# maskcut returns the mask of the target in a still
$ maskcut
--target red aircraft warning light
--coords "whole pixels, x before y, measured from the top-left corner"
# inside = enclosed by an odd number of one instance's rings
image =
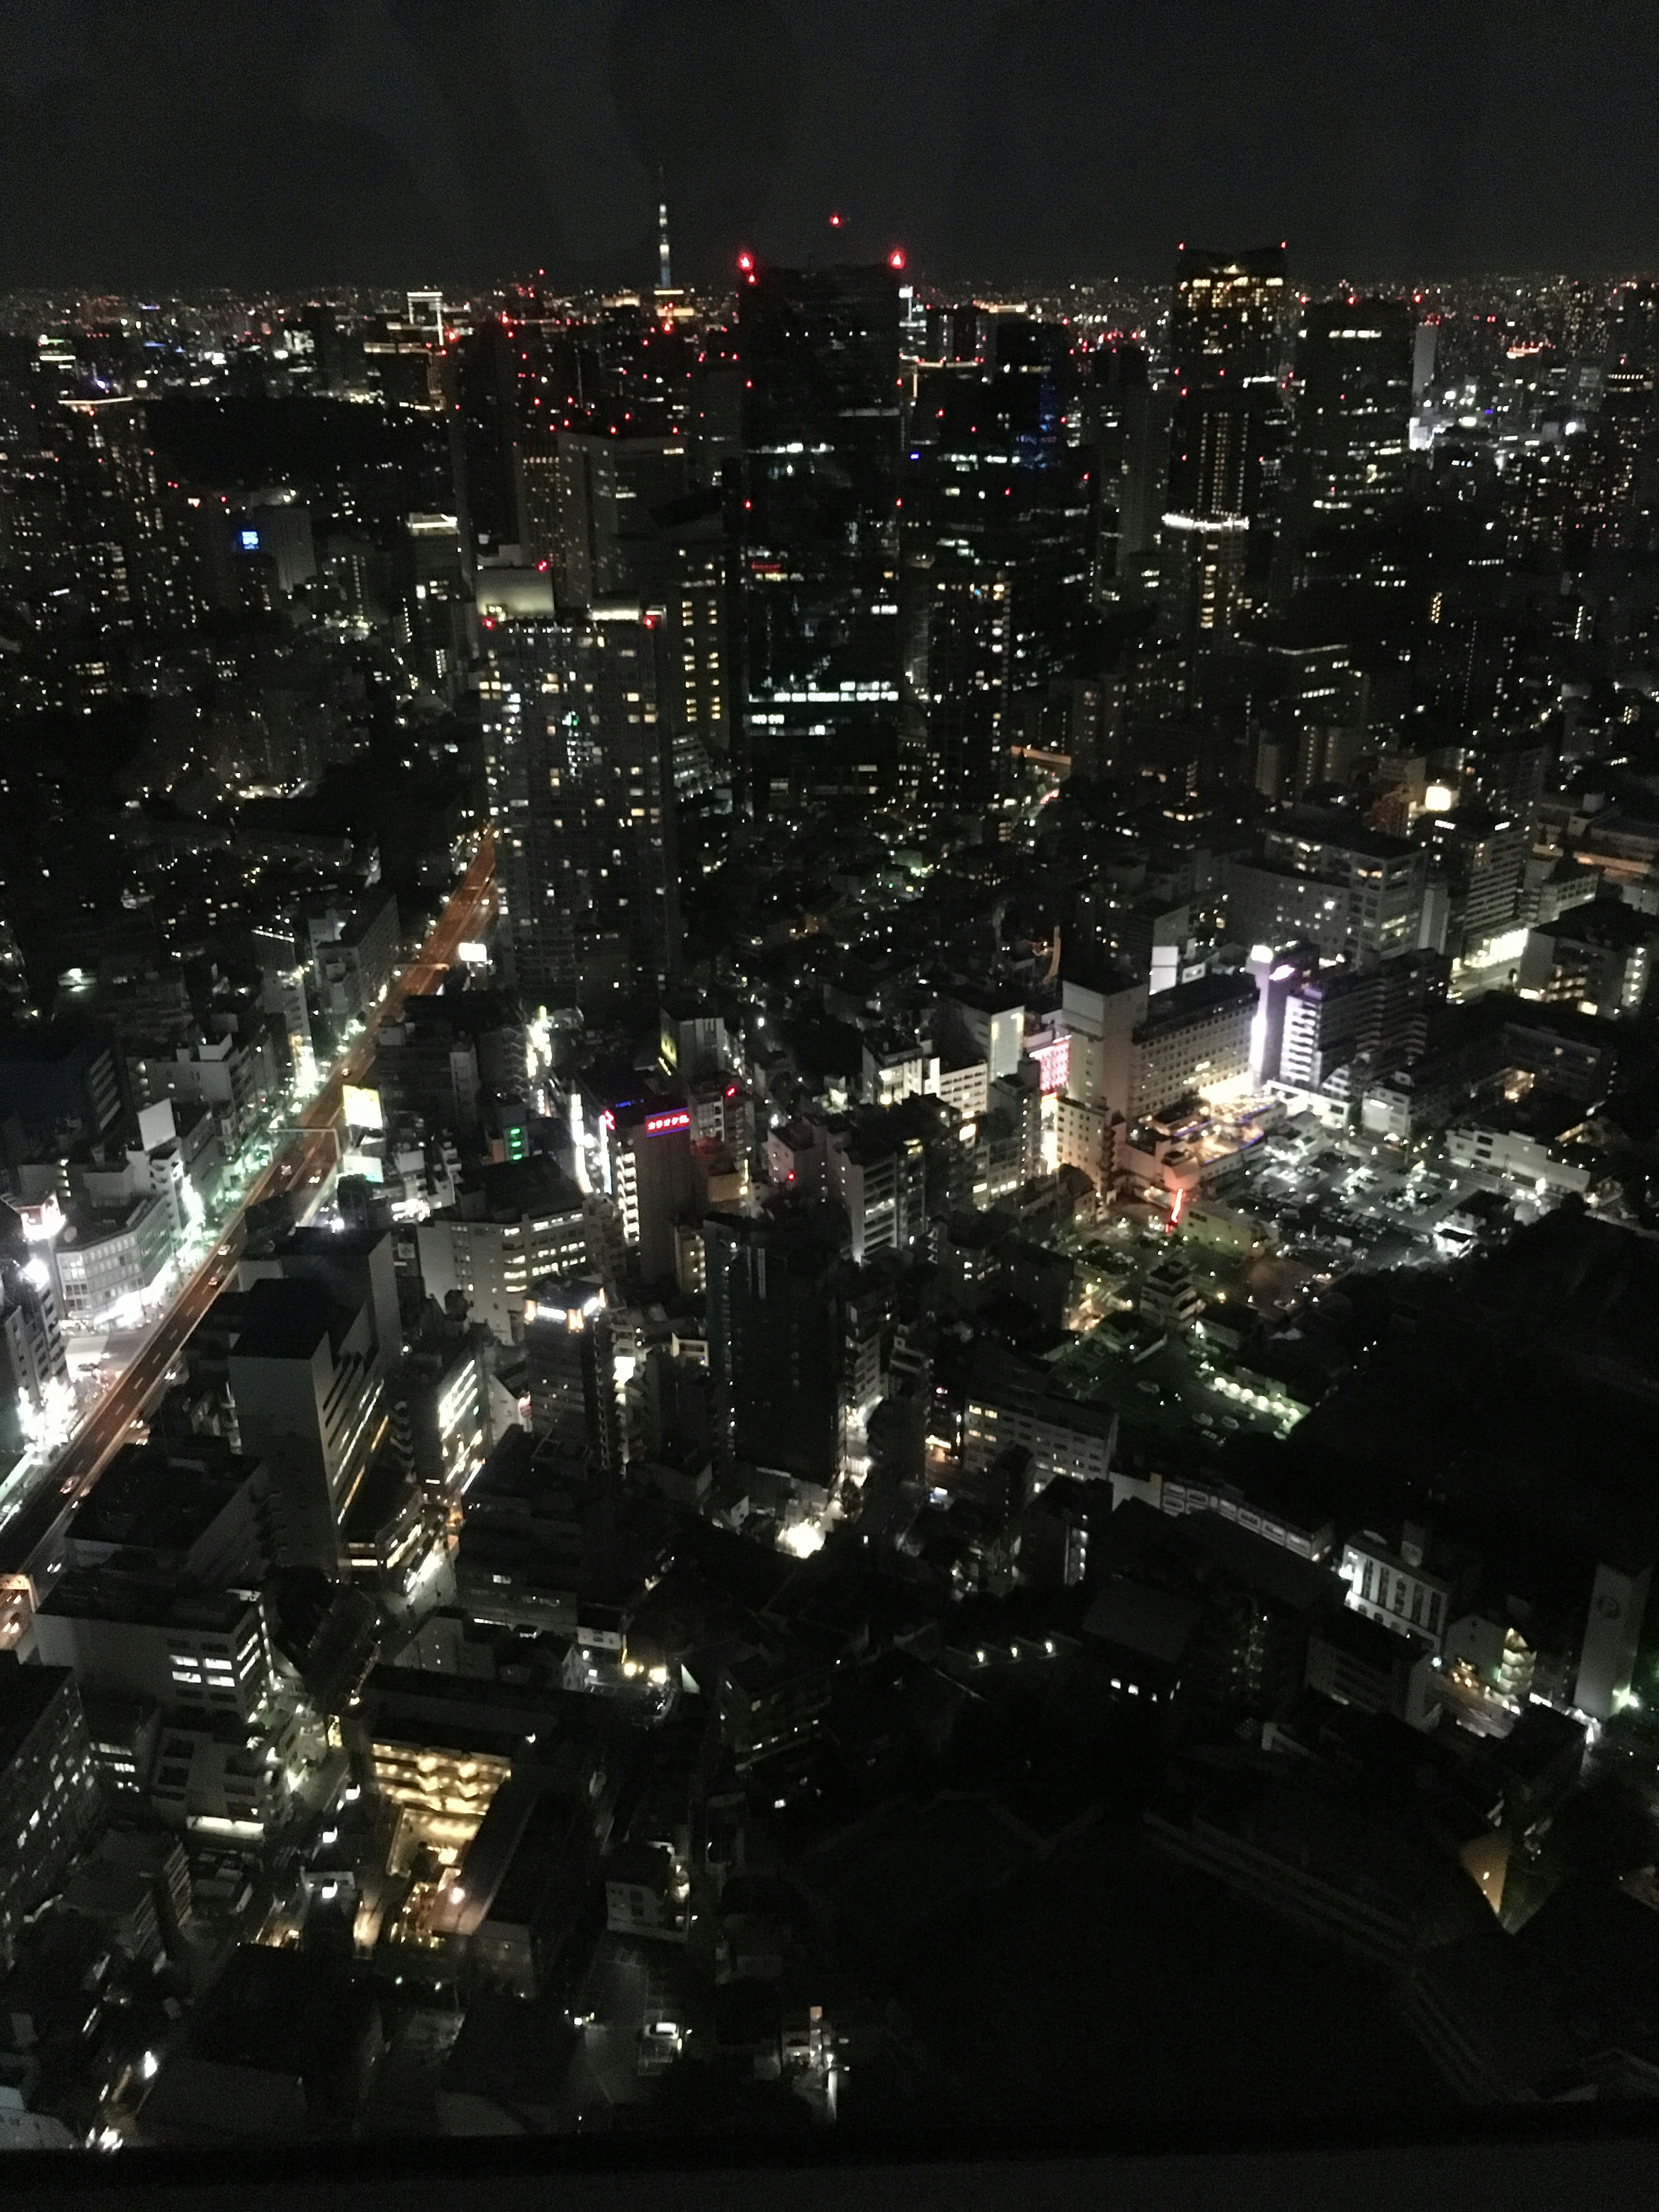
[[[905,267],[906,258],[903,249],[896,247],[888,255],[888,266],[896,270],[901,270]]]
[[[745,251],[738,253],[737,264],[739,270],[746,274],[753,271],[754,263],[752,254]]]

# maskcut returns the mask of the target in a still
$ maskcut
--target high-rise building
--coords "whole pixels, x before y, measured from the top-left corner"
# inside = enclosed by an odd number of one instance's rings
[[[917,757],[923,803],[971,810],[995,801],[1003,785],[1012,704],[1067,673],[1091,599],[1095,505],[1091,455],[1071,437],[1075,371],[1065,328],[1009,315],[994,324],[988,360],[923,370],[919,377],[905,460],[902,543],[906,758]]]
[[[1274,456],[1285,287],[1284,248],[1266,248],[1234,257],[1182,246],[1169,330],[1169,373],[1171,407],[1170,468],[1164,528],[1161,590],[1164,627],[1191,653],[1201,653],[1231,635],[1250,559],[1249,531],[1262,517]]]
[[[636,602],[659,632],[660,708],[669,736],[676,788],[684,794],[707,787],[730,750],[726,641],[726,547],[722,495],[694,485],[685,438],[617,438],[562,431],[557,440],[558,526],[550,556],[559,605],[573,611],[610,601]]]
[[[526,1003],[599,1009],[630,991],[657,991],[674,976],[679,931],[673,862],[672,736],[660,707],[664,674],[659,623],[635,602],[608,603],[564,620],[497,620],[483,628],[481,691],[485,757],[513,980]]]
[[[525,1342],[532,1431],[558,1445],[586,1452],[595,1468],[616,1468],[622,1456],[614,1337],[604,1285],[595,1278],[544,1279],[534,1285],[527,1306]]]
[[[611,1188],[621,1215],[624,1244],[634,1256],[640,1280],[646,1285],[666,1283],[675,1275],[675,1225],[689,1218],[696,1189],[692,1150],[692,1115],[684,1096],[669,1096],[634,1102],[607,1111],[603,1122],[605,1158]]]
[[[447,363],[453,381],[454,405],[452,434],[457,461],[458,495],[470,558],[481,545],[524,544],[528,535],[523,448],[520,433],[520,350],[503,318],[491,315],[462,339]]]
[[[65,1668],[21,1663],[10,1652],[0,1654],[0,1835],[6,1837],[3,1876],[0,1876],[0,1959],[9,1963],[25,1916],[57,1887],[102,1820],[103,1807],[81,1697],[74,1677]]]
[[[897,593],[901,393],[896,270],[885,265],[790,270],[761,264],[740,270],[738,331],[744,378],[741,572],[744,753],[747,800],[759,814],[839,798],[867,803],[891,796],[896,782],[901,654]]]
[[[342,1550],[340,1527],[389,1425],[386,1385],[387,1370],[377,1340],[373,1298],[366,1295],[356,1306],[338,1303],[319,1282],[291,1279],[254,1281],[229,1356],[229,1383],[243,1451],[270,1467],[283,1560],[337,1569]]]
[[[1619,293],[1613,316],[1596,428],[1606,519],[1615,529],[1659,500],[1659,285],[1645,283],[1626,286]]]
[[[155,631],[186,618],[193,608],[183,562],[164,515],[142,405],[130,398],[67,398],[60,406],[55,434],[68,537],[79,596],[93,624],[109,632]]]
[[[1424,1050],[1431,1012],[1445,997],[1446,963],[1432,952],[1405,952],[1363,968],[1349,962],[1323,968],[1310,947],[1300,953],[1260,963],[1259,1011],[1253,1040],[1252,1077],[1257,1082],[1278,1080],[1313,1093],[1328,1086],[1333,1077],[1361,1059],[1376,1069],[1407,1064]],[[1349,1093],[1357,1097],[1358,1086],[1350,1081]]]
[[[0,1456],[15,1457],[54,1411],[67,1411],[70,1400],[61,1312],[50,1262],[24,1245],[0,1249]]]
[[[1229,934],[1239,944],[1278,951],[1300,942],[1312,943],[1325,959],[1346,957],[1364,963],[1427,945],[1428,859],[1422,848],[1342,817],[1306,810],[1267,832],[1261,855],[1231,855],[1225,865],[1224,896]]]
[[[834,1244],[805,1220],[714,1214],[704,1222],[709,1362],[719,1434],[726,1455],[828,1490],[839,1468],[844,1328],[837,1284],[842,1261]]]
[[[1293,591],[1330,538],[1376,519],[1404,489],[1411,400],[1414,325],[1412,310],[1402,300],[1351,298],[1309,305],[1303,312],[1297,331],[1293,437],[1287,464],[1278,556],[1282,591]]]
[[[642,571],[657,534],[652,512],[683,499],[690,487],[688,450],[682,438],[620,438],[569,431],[557,439],[558,530],[552,570],[560,605],[583,608],[597,600],[653,595]]]
[[[542,1277],[562,1278],[582,1272],[589,1258],[583,1194],[548,1155],[537,1153],[528,1159],[486,1164],[461,1186],[454,1206],[436,1212],[416,1230],[420,1271],[426,1295],[447,1310],[457,1296],[470,1319],[488,1328],[501,1344],[521,1340],[531,1285]]]

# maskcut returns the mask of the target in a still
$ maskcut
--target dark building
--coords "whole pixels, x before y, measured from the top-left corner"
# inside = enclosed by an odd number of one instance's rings
[[[1627,285],[1619,293],[1613,317],[1596,430],[1605,520],[1616,529],[1626,526],[1637,514],[1659,501],[1659,285],[1647,283]]]
[[[611,602],[568,620],[501,620],[485,624],[481,687],[485,756],[513,978],[530,1003],[600,1008],[630,991],[659,991],[678,962],[678,923],[672,852],[672,732],[662,711],[663,642],[659,624],[635,602]]]
[[[449,991],[406,999],[401,1023],[388,1024],[379,1034],[374,1075],[386,1113],[395,1118],[419,1118],[433,1128],[461,1136],[477,1135],[489,1105],[521,1098],[526,1086],[526,1036],[523,1016],[515,1001],[501,993]]]
[[[1069,672],[1091,592],[1094,489],[1090,454],[1066,437],[1075,374],[1064,328],[1006,316],[994,325],[988,360],[921,373],[905,463],[902,539],[903,667],[907,770],[920,776],[923,801],[948,808],[980,808],[997,799],[1003,784],[1012,705]]]
[[[1284,248],[1266,248],[1229,258],[1207,249],[1182,247],[1168,330],[1171,420],[1167,505],[1163,520],[1162,614],[1167,631],[1191,653],[1204,652],[1232,632],[1252,558],[1249,533],[1263,517],[1272,479],[1270,453],[1278,435],[1279,362],[1286,301]]]
[[[1278,556],[1282,592],[1293,592],[1318,563],[1329,539],[1374,521],[1404,489],[1415,330],[1413,311],[1402,300],[1350,298],[1310,305],[1304,310],[1297,332],[1293,441],[1287,465]]]
[[[155,631],[193,611],[162,510],[143,406],[127,397],[66,399],[55,430],[66,519],[79,596],[93,624],[109,632]]]
[[[843,1339],[837,1283],[841,1261],[835,1247],[803,1220],[755,1218],[715,1214],[704,1222],[709,1360],[719,1431],[726,1454],[737,1461],[771,1468],[823,1488],[832,1486],[839,1466]]]
[[[13,1654],[0,1655],[0,1837],[4,1838],[3,1878],[0,1878],[0,1955],[9,1964],[25,1916],[56,1887],[102,1818],[102,1802],[79,1692],[71,1672],[58,1667],[21,1664]]]
[[[32,1147],[46,1150],[82,1139],[96,1140],[110,1130],[123,1111],[122,1073],[113,1038],[104,1030],[75,1024],[52,1023],[0,1030],[0,1121],[15,1118]]]
[[[455,402],[452,434],[456,444],[458,489],[468,535],[469,558],[480,545],[523,544],[527,536],[524,465],[518,425],[520,354],[512,331],[500,316],[491,316],[460,341],[447,364],[453,381]]]
[[[624,1241],[634,1258],[640,1281],[647,1285],[665,1283],[675,1275],[675,1225],[690,1218],[696,1188],[692,1150],[691,1109],[682,1094],[620,1104],[610,1113],[605,1125],[613,1191],[621,1214]]]
[[[897,596],[900,416],[897,276],[881,265],[799,271],[761,265],[739,270],[738,338],[744,375],[741,572],[744,739],[748,798],[756,813],[782,812],[838,796],[867,802],[890,795],[896,781],[900,651]]]
[[[560,1446],[586,1451],[594,1468],[616,1468],[622,1456],[613,1333],[603,1284],[595,1278],[538,1281],[529,1301],[524,1345],[530,1387],[531,1426],[536,1436]]]

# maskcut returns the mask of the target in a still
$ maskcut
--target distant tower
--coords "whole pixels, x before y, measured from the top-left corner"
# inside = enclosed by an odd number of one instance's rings
[[[659,289],[664,293],[672,289],[672,266],[667,211],[665,197],[660,197],[659,205]]]

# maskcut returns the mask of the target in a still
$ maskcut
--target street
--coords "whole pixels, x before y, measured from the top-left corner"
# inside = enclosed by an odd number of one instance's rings
[[[141,1415],[160,1393],[192,1334],[234,1272],[247,1209],[283,1191],[320,1185],[336,1162],[335,1131],[340,1124],[344,1089],[372,1072],[378,1030],[400,1013],[405,1000],[437,988],[463,940],[479,934],[494,890],[494,832],[486,826],[471,863],[415,959],[393,982],[359,1036],[334,1063],[325,1081],[301,1113],[300,1128],[251,1187],[141,1352],[112,1384],[80,1427],[65,1452],[43,1475],[33,1494],[0,1529],[0,1574],[30,1571],[60,1532],[76,1503],[86,1495]]]

